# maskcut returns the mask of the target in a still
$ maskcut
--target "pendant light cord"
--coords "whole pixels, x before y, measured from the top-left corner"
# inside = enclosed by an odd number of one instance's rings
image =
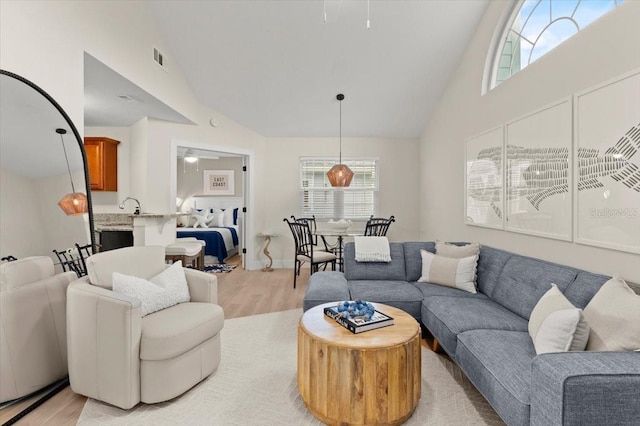
[[[340,126],[339,133],[339,142],[340,140],[339,147],[339,164],[342,164],[341,157],[341,148],[342,144],[341,129],[342,126],[341,121],[341,114],[342,116],[341,109],[342,101],[339,102],[340,111],[339,128]]]
[[[60,134],[62,144],[66,162],[70,179],[71,184],[72,188],[72,192],[74,193],[76,192],[74,186],[71,174],[71,172],[68,158],[64,141],[62,134]]]

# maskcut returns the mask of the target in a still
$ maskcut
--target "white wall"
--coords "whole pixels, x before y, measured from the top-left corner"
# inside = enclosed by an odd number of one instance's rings
[[[43,236],[45,231],[44,223],[40,218],[40,207],[37,190],[33,180],[15,174],[0,168],[0,253],[4,256],[12,255],[18,258],[40,255],[47,256],[51,254],[51,248],[47,247],[46,240]]]
[[[482,97],[481,90],[485,61],[495,29],[508,2],[492,1],[489,6],[468,49],[435,110],[420,141],[421,172],[420,211],[423,239],[434,239],[478,241],[484,244],[608,275],[619,273],[628,280],[640,283],[640,256],[627,253],[513,233],[464,225],[463,163],[465,139],[574,93],[613,78],[640,66],[640,2],[628,1]]]
[[[185,163],[182,158],[177,159],[177,196],[184,200],[195,195],[202,195],[204,187],[204,170],[232,170],[234,173],[234,194],[229,196],[243,197],[243,174],[242,170],[243,160],[241,157],[223,157],[218,159],[206,159],[202,158],[196,163]]]
[[[175,199],[171,200],[169,174],[176,161],[170,154],[171,140],[184,139],[224,146],[243,146],[256,151],[256,166],[253,172],[257,182],[263,181],[260,155],[264,152],[264,138],[198,103],[175,63],[144,2],[78,1],[9,1],[0,1],[0,67],[21,75],[39,85],[61,104],[82,134],[84,99],[84,53],[88,53],[166,104],[194,122],[195,127],[144,119],[132,126],[130,137],[131,148],[130,165],[130,194],[141,200],[148,211],[165,212],[175,210]],[[165,52],[166,73],[152,59],[153,46]],[[255,191],[256,212],[263,211],[260,190]],[[208,125],[212,116],[220,123],[216,129]],[[262,228],[262,219],[255,215],[255,227]],[[255,241],[256,249],[261,242]]]
[[[417,196],[419,183],[419,144],[417,139],[393,139],[349,138],[343,140],[343,158],[358,157],[373,157],[379,159],[380,172],[379,191],[379,215],[387,217],[395,214],[396,222],[391,226],[388,236],[391,240],[419,240],[419,227],[418,215],[419,201]],[[338,138],[267,138],[265,197],[265,228],[276,232],[281,236],[271,241],[270,250],[276,267],[292,267],[293,263],[294,243],[289,229],[283,219],[292,215],[300,216],[299,199],[300,176],[299,161],[301,156],[335,156],[338,152]],[[264,229],[255,229],[258,233]]]

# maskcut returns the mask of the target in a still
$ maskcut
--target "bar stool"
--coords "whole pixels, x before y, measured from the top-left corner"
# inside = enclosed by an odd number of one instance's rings
[[[204,264],[202,256],[203,248],[201,244],[196,242],[176,242],[165,247],[165,260],[173,262],[181,259],[183,266],[187,266],[189,264],[196,269],[203,270],[204,268]]]

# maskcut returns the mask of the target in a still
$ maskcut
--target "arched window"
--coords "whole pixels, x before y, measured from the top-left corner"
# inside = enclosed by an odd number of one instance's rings
[[[491,75],[488,89],[490,90],[545,54],[579,31],[587,26],[601,16],[616,8],[624,0],[519,0],[515,4],[511,13],[505,23],[501,36],[497,41],[493,59],[491,63]]]

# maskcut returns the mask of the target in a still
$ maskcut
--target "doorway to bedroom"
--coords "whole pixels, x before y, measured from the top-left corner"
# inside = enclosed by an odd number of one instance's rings
[[[205,242],[205,265],[214,269],[223,267],[229,263],[238,264],[245,269],[248,252],[247,238],[251,212],[249,208],[250,194],[249,164],[252,154],[240,151],[234,152],[230,149],[212,148],[199,144],[180,141],[173,143],[173,150],[172,179],[175,190],[176,211],[185,214],[177,219],[177,237],[194,237]],[[239,256],[241,260],[237,261],[233,256]]]

